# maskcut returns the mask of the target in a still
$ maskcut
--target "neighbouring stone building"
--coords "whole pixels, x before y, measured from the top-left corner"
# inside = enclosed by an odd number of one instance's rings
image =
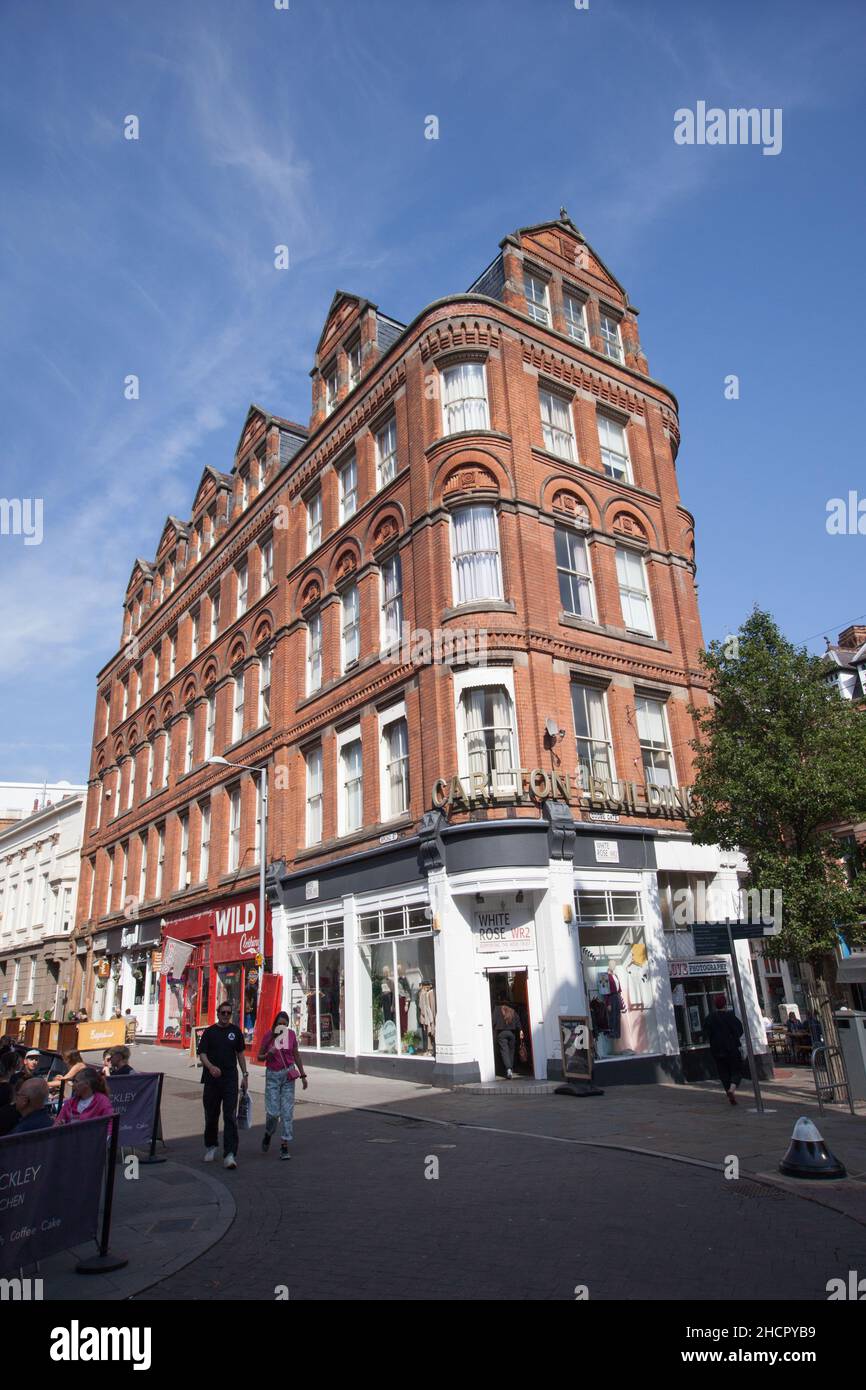
[[[66,993],[73,971],[71,958],[87,786],[0,784],[0,803],[11,813],[18,807],[22,813],[16,820],[10,813],[0,834],[0,1002],[3,1014],[47,1013],[52,1020],[65,1017]],[[54,803],[49,798],[49,793],[61,798]]]

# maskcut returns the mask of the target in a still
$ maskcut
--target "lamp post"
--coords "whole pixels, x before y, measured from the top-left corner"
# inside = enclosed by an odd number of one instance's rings
[[[221,756],[215,754],[205,761],[211,765],[224,766],[259,774],[260,781],[260,802],[261,808],[259,842],[259,965],[257,987],[257,1001],[261,998],[265,956],[265,885],[268,805],[267,776],[267,766],[258,767],[232,762]]]

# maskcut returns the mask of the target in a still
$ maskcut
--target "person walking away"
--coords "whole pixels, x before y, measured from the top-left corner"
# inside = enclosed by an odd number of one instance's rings
[[[10,1133],[17,1134],[53,1127],[54,1118],[47,1107],[50,1096],[47,1082],[41,1078],[32,1078],[23,1082],[18,1089],[14,1102],[19,1116],[18,1121]]]
[[[740,1050],[740,1040],[743,1035],[743,1025],[734,1012],[729,1008],[724,994],[719,994],[713,1000],[714,1008],[705,1020],[704,1028],[719,1077],[731,1105],[737,1105],[735,1092],[743,1078],[743,1066]]]
[[[304,1091],[309,1083],[298,1050],[296,1033],[291,1028],[288,1014],[281,1010],[276,1016],[270,1029],[263,1037],[258,1059],[265,1062],[266,1070],[265,1102],[266,1106],[266,1125],[262,1143],[262,1151],[267,1152],[277,1125],[281,1123],[281,1160],[290,1159],[289,1145],[293,1138],[293,1115],[295,1099],[295,1082],[300,1077]]]
[[[237,1120],[238,1092],[238,1065],[242,1073],[242,1090],[247,1091],[248,1082],[243,1031],[232,1019],[231,1005],[226,1001],[217,1007],[217,1022],[204,1030],[199,1044],[198,1053],[202,1063],[203,1104],[205,1120],[204,1142],[205,1148],[204,1161],[212,1163],[217,1153],[220,1109],[223,1116],[223,1135],[224,1167],[231,1169],[237,1168],[238,1133]]]
[[[513,1070],[515,1047],[524,1035],[517,1012],[502,996],[493,1011],[493,1029],[495,1042],[508,1080],[513,1079]]]
[[[114,1112],[108,1095],[104,1077],[96,1067],[87,1067],[76,1075],[72,1083],[72,1095],[64,1102],[54,1124],[61,1125],[102,1117],[106,1115],[113,1116]],[[111,1124],[107,1132],[111,1136]]]

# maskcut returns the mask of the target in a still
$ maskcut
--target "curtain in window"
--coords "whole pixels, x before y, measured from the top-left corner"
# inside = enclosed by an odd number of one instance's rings
[[[362,821],[362,783],[361,742],[357,739],[345,747],[343,751],[345,798],[345,814],[346,818],[345,831],[349,831],[360,828]]]
[[[462,363],[443,371],[442,376],[443,410],[445,430],[448,434],[465,430],[489,428],[489,420],[483,363]]]
[[[495,508],[486,506],[472,506],[456,510],[452,516],[452,548],[455,604],[488,599],[501,600],[502,590],[498,543],[498,531]]]
[[[482,774],[498,791],[510,790],[514,784],[513,770],[514,766],[512,708],[510,696],[504,687],[488,687],[466,691],[463,697],[466,735],[467,759],[470,774]]]
[[[382,579],[382,645],[387,648],[400,642],[402,631],[402,589],[401,564],[399,556],[394,556],[382,565],[381,573]]]
[[[408,785],[408,743],[407,724],[405,720],[399,719],[387,726],[386,735],[388,754],[388,786],[390,815],[397,815],[408,809],[409,800]]]

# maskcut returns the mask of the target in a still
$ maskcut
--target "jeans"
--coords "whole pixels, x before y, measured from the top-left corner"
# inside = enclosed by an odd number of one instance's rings
[[[516,1036],[515,1032],[510,1030],[501,1030],[497,1032],[496,1039],[502,1064],[506,1071],[513,1070]]]
[[[265,1079],[266,1132],[271,1135],[275,1133],[279,1121],[281,1121],[281,1138],[283,1142],[290,1142],[293,1137],[293,1114],[295,1099],[295,1081],[288,1076],[288,1070],[284,1069],[279,1071],[267,1069]]]
[[[218,1134],[220,1109],[223,1115],[223,1141],[224,1155],[238,1153],[238,1131],[236,1119],[238,1100],[238,1078],[236,1070],[228,1074],[224,1074],[217,1079],[206,1073],[203,1085],[203,1101],[205,1120],[204,1142],[206,1148],[218,1147]]]

